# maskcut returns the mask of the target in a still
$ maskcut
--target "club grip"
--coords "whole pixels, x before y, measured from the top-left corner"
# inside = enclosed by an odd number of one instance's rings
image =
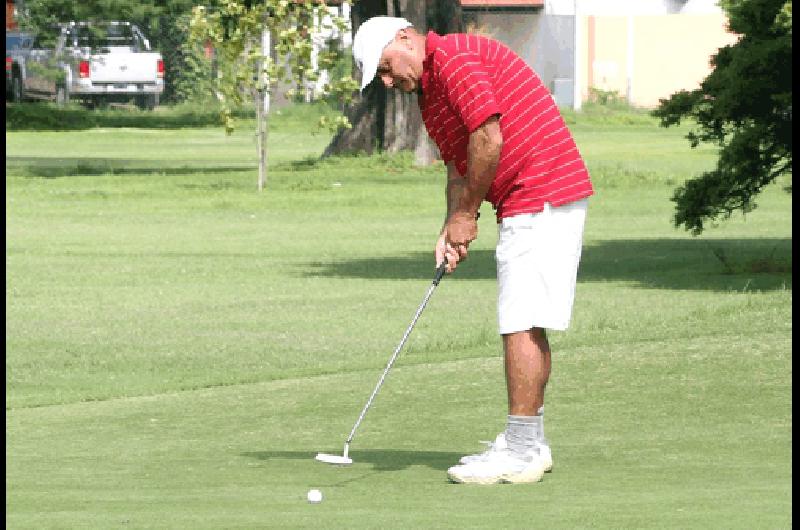
[[[446,271],[447,263],[447,259],[445,258],[440,266],[436,270],[433,282],[434,285],[438,285],[440,281],[443,277]]]

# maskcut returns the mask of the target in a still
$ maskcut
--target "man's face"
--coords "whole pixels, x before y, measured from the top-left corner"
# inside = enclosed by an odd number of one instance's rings
[[[376,74],[387,88],[394,88],[409,93],[419,90],[422,71],[422,62],[407,32],[401,30],[390,44],[385,47],[381,56]]]

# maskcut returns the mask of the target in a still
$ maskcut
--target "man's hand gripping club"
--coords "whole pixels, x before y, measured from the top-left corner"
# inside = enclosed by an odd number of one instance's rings
[[[478,229],[476,216],[459,213],[454,213],[448,217],[438,241],[436,245],[435,254],[437,266],[441,264],[444,259],[448,261],[446,272],[451,273],[456,269],[458,262],[466,260],[468,253],[468,246],[473,240],[477,238]]]

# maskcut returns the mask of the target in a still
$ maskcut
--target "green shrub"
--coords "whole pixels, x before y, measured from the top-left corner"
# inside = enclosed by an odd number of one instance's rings
[[[154,111],[141,110],[132,105],[95,109],[88,109],[75,103],[62,107],[49,103],[6,104],[6,130],[79,130],[97,127],[126,127],[159,128],[167,129],[189,127],[215,126],[221,124],[219,108],[211,102],[186,102],[170,107],[159,107]],[[235,114],[237,118],[254,118],[254,111],[247,109],[238,109]]]
[[[589,125],[598,126],[607,125],[611,126],[626,125],[657,126],[658,121],[649,114],[647,109],[642,109],[630,106],[626,103],[620,103],[606,104],[589,101],[583,104],[581,110],[577,111],[569,108],[560,108],[562,115],[568,125]]]

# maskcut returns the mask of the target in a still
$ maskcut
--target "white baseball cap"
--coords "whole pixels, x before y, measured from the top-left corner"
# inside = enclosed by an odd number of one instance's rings
[[[394,40],[397,31],[414,25],[404,18],[381,16],[377,16],[369,19],[360,25],[355,35],[352,48],[353,56],[357,66],[362,71],[361,90],[362,92],[375,76],[383,49]]]

